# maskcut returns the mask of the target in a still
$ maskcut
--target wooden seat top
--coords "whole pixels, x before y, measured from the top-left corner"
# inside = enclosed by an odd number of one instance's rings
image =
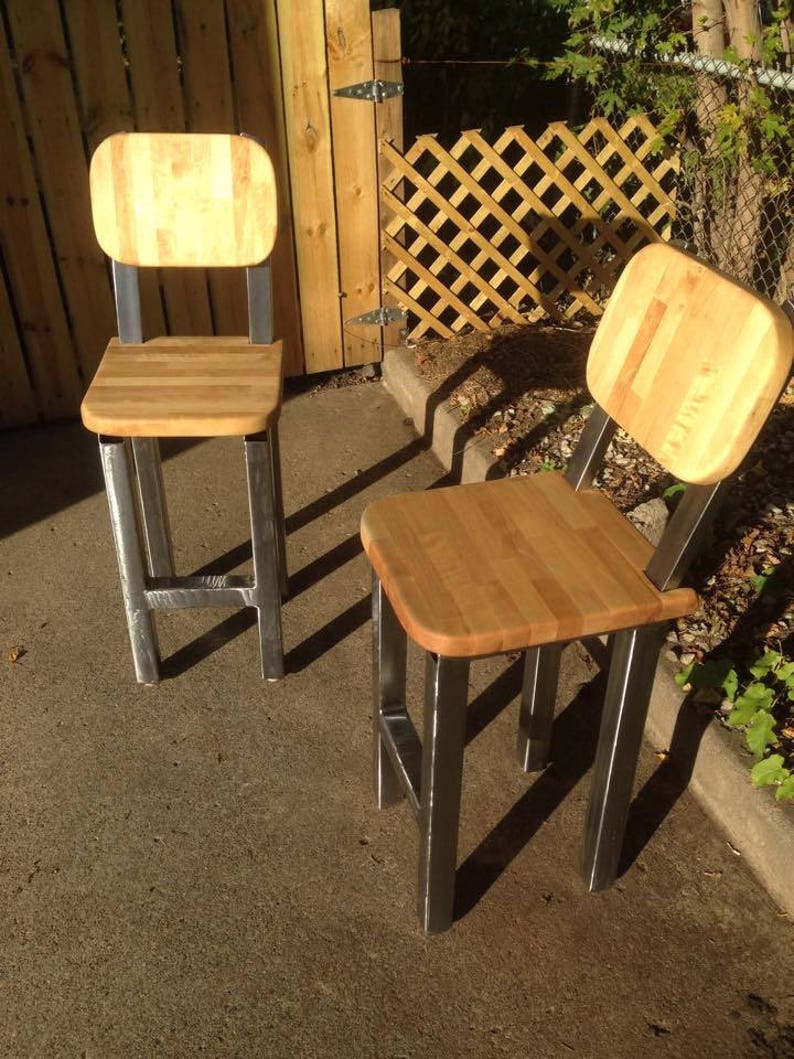
[[[266,430],[277,422],[281,407],[282,351],[281,342],[270,345],[250,344],[245,337],[182,338],[170,336],[138,344],[123,344],[112,338],[80,409],[84,426],[97,433],[127,437],[159,437],[174,436],[206,437],[251,434]]]
[[[560,473],[540,473],[533,476],[393,496],[374,502],[364,513],[360,532],[366,553],[407,633],[424,649],[451,657],[474,657],[600,634],[679,617],[697,609],[697,595],[688,587],[660,593],[643,574],[654,548],[596,489],[576,492]]]

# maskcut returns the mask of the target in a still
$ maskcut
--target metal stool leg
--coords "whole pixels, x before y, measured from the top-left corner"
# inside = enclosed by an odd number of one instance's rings
[[[174,575],[174,566],[170,533],[163,483],[158,438],[131,438],[137,476],[143,535],[148,562],[150,577],[170,577]]]
[[[372,606],[373,613],[373,754],[375,795],[379,809],[400,802],[404,794],[402,785],[391,761],[381,731],[381,718],[396,713],[401,716],[405,713],[407,637],[399,622],[378,578],[373,572]]]
[[[418,912],[426,933],[436,933],[447,929],[452,923],[466,717],[469,661],[465,659],[438,657],[428,654],[426,661],[425,709],[419,816],[420,844]]]
[[[280,588],[282,599],[286,599],[288,595],[288,572],[285,523],[279,438],[278,433],[278,428],[275,424],[268,432],[273,482],[274,505],[276,525],[276,538],[278,553]]]
[[[517,755],[522,768],[526,772],[540,770],[547,767],[562,648],[562,644],[550,644],[526,650],[523,684],[517,741]]]
[[[123,597],[136,676],[139,683],[156,683],[159,678],[159,657],[155,626],[145,595],[145,574],[136,506],[134,497],[131,447],[122,439],[99,438],[101,462],[106,484],[112,530],[116,549]]]
[[[596,755],[586,825],[581,871],[590,892],[609,888],[616,879],[635,773],[664,626],[658,624],[615,633],[613,650]]]
[[[262,677],[272,680],[280,679],[284,674],[281,617],[281,598],[275,511],[274,484],[270,458],[270,444],[265,434],[247,435],[244,440],[250,516],[254,579],[253,604],[257,609]]]

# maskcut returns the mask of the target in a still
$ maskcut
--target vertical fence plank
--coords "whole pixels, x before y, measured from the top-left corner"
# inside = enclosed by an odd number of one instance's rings
[[[229,64],[223,0],[177,0],[175,7],[177,13],[187,120],[190,132],[231,133],[236,132]],[[209,281],[216,334],[235,335],[247,333],[247,302],[244,277],[241,271],[209,270]]]
[[[171,5],[169,0],[123,0],[122,13],[135,111],[136,127],[139,131],[184,132],[186,125]],[[177,335],[212,334],[212,325],[206,272],[202,269],[163,269],[158,272],[162,284],[169,332]]]
[[[283,81],[283,88],[289,157],[305,359],[308,372],[336,369],[343,365],[336,215],[335,210],[323,6],[322,0],[305,0],[298,5],[292,0],[277,0]]]
[[[239,129],[259,139],[270,153],[275,168],[278,194],[278,236],[272,255],[274,326],[276,336],[284,341],[285,373],[295,375],[303,372],[303,356],[290,198],[286,138],[281,90],[281,69],[278,48],[275,0],[226,0],[235,101]]]
[[[83,131],[90,155],[108,135],[134,129],[134,118],[122,51],[115,0],[69,0],[64,9],[71,53],[80,97]],[[144,334],[149,337],[165,333],[165,328],[158,276],[154,270],[141,269],[140,282]]]
[[[380,104],[333,95],[335,89],[373,79],[374,74],[371,18],[368,0],[326,0],[326,22],[336,203],[338,221],[344,356],[345,366],[380,361],[382,354],[382,332],[378,325],[345,325],[345,319],[379,308],[380,303],[380,276],[375,111]]]
[[[110,336],[115,332],[115,316],[105,257],[95,240],[90,213],[87,165],[81,133],[79,113],[72,83],[71,68],[56,0],[14,0],[8,8],[32,139],[38,162],[38,172],[80,364],[86,381],[90,379]]]
[[[26,368],[23,352],[16,329],[4,276],[0,273],[0,428],[34,422],[37,416],[35,399]]]
[[[74,345],[69,331],[33,167],[15,82],[9,46],[0,19],[0,156],[3,160],[0,170],[0,243],[9,279],[9,293],[14,303],[21,328],[19,339],[27,351],[38,410],[47,420],[74,414],[80,400],[81,388]]]
[[[374,77],[387,81],[402,81],[401,61],[402,57],[400,11],[396,8],[390,8],[372,12],[374,67]],[[403,96],[395,96],[378,105],[375,112],[377,140],[389,140],[402,153],[404,136],[403,117]],[[383,341],[385,349],[405,343],[406,325],[401,322],[387,324],[383,330]],[[392,168],[382,152],[378,151],[378,188],[382,187]],[[384,247],[381,256],[381,274],[384,278],[395,263],[395,257]],[[380,199],[379,233],[385,230],[392,216]],[[397,307],[397,299],[385,290],[385,284],[382,280],[381,303],[386,307]]]

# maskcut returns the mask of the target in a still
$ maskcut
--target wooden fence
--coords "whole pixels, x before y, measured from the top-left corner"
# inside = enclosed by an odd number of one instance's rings
[[[380,360],[383,344],[402,341],[403,327],[353,324],[350,319],[389,303],[409,309],[411,336],[451,336],[467,327],[485,330],[507,320],[570,319],[582,311],[597,315],[620,267],[644,240],[666,237],[675,211],[672,197],[676,160],[652,152],[655,131],[646,118],[635,117],[615,129],[599,118],[578,134],[556,123],[533,141],[521,127],[507,129],[491,144],[477,132],[467,132],[448,150],[433,136],[423,136],[403,154],[401,100],[376,104],[333,94],[335,89],[376,77],[399,81],[400,35],[397,10],[370,13],[366,0],[59,0],[6,0],[0,14],[0,426],[73,416],[115,323],[108,265],[92,234],[86,170],[91,152],[104,137],[119,130],[245,131],[263,140],[274,158],[280,190],[280,234],[274,255],[276,331],[285,340],[290,374],[321,371]],[[245,328],[244,284],[223,272],[161,270],[141,277],[145,333],[241,333]]]
[[[398,12],[371,13],[366,0],[29,0],[8,0],[0,6],[0,407],[0,426],[73,416],[115,323],[109,269],[92,233],[86,169],[91,152],[104,137],[120,130],[246,132],[264,141],[274,159],[280,191],[280,235],[273,258],[276,331],[285,341],[289,373],[314,372],[379,360],[382,340],[378,327],[346,328],[343,321],[379,305],[380,275],[375,104],[332,96],[333,88],[373,78],[374,61],[400,59]],[[246,331],[244,284],[227,274],[184,271],[144,274],[142,294],[146,334]],[[378,118],[385,134],[399,122],[399,100]]]
[[[421,136],[403,155],[392,142],[380,143],[388,171],[383,181],[384,249],[389,257],[383,284],[390,300],[409,310],[411,338],[430,334],[448,338],[468,327],[485,331],[509,320],[518,323],[545,317],[565,322],[583,311],[598,316],[623,264],[646,241],[668,238],[675,211],[673,192],[677,162],[675,156],[655,152],[656,130],[645,116],[635,116],[613,129],[605,119],[594,119],[578,134],[562,123],[552,123],[536,141],[521,127],[508,128],[491,144],[477,131],[464,132],[449,150],[433,136]]]

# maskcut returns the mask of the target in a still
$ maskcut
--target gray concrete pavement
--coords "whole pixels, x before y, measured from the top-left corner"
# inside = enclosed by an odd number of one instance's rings
[[[587,896],[575,872],[602,680],[594,666],[569,658],[555,731],[554,763],[541,777],[523,777],[512,757],[520,665],[511,658],[474,665],[461,832],[458,922],[446,935],[426,940],[415,918],[416,837],[407,808],[376,812],[370,794],[368,568],[357,545],[357,524],[365,503],[390,491],[427,487],[443,474],[379,384],[298,396],[285,405],[282,433],[293,597],[283,610],[290,674],[277,686],[258,680],[255,639],[250,615],[206,610],[164,615],[159,622],[168,678],[155,688],[138,687],[133,678],[93,438],[75,424],[0,434],[0,648],[25,647],[16,665],[0,664],[0,1057],[45,1057],[478,1057],[794,1056],[793,930],[693,800],[665,781],[650,750],[640,763],[644,790],[630,821],[626,871],[612,892]],[[178,565],[187,572],[221,557],[226,570],[245,560],[247,533],[242,455],[236,442],[181,445],[166,462]],[[418,692],[419,658],[411,656],[412,690]]]

